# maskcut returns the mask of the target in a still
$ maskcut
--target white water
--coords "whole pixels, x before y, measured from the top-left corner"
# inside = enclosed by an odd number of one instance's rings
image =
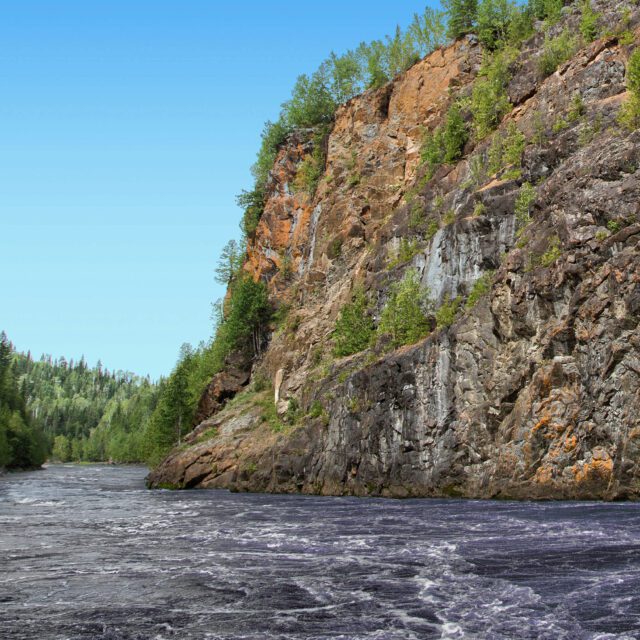
[[[491,503],[476,501],[400,501],[237,494],[211,491],[169,492],[144,490],[144,468],[66,465],[0,479],[0,639],[94,639],[341,639],[578,639],[640,638],[640,505],[583,503]]]

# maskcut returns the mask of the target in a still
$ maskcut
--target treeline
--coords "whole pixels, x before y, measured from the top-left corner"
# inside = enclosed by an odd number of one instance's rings
[[[31,468],[40,466],[46,460],[48,449],[47,440],[39,424],[33,420],[27,408],[27,397],[24,386],[20,382],[20,378],[14,357],[14,348],[3,331],[0,335],[0,468]]]
[[[362,43],[355,49],[338,56],[333,51],[312,75],[304,74],[298,77],[289,99],[283,104],[278,121],[264,123],[261,146],[252,169],[254,184],[252,189],[241,193],[238,197],[238,203],[244,210],[242,225],[243,234],[250,237],[254,234],[263,212],[268,177],[273,165],[278,149],[292,131],[302,129],[317,129],[321,134],[320,138],[328,133],[328,126],[333,120],[337,107],[367,89],[381,87],[397,75],[405,71],[423,57],[447,41],[445,13],[427,7],[422,15],[415,14],[412,22],[406,32],[397,27],[393,35],[370,43]],[[312,173],[324,168],[324,157],[316,157],[314,161],[317,166],[309,168]],[[316,148],[323,146],[319,140]]]
[[[3,416],[2,422],[7,425],[7,414],[11,411],[9,434],[29,432],[37,446],[11,435],[9,439],[11,459],[5,454],[0,462],[7,467],[24,467],[39,466],[48,456],[60,461],[104,461],[135,462],[143,460],[143,433],[157,402],[158,387],[147,378],[141,378],[127,372],[105,370],[100,363],[95,367],[89,367],[84,358],[76,361],[44,356],[35,361],[30,354],[17,353],[3,332],[0,336],[2,353],[3,387],[12,393],[4,393],[0,399],[0,412]],[[19,417],[26,427],[17,429]],[[29,454],[37,449],[37,455]]]

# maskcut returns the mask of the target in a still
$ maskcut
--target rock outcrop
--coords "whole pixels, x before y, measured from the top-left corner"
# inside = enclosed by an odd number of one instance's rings
[[[215,380],[201,403],[201,426],[149,476],[150,486],[223,487],[235,490],[359,495],[638,499],[640,489],[640,131],[629,132],[616,125],[617,110],[626,98],[625,63],[634,45],[622,44],[614,34],[585,46],[548,78],[541,78],[536,61],[541,51],[541,34],[531,38],[511,67],[512,79],[507,90],[513,108],[492,136],[476,144],[468,143],[463,159],[426,177],[418,155],[423,131],[439,124],[452,100],[469,96],[481,62],[481,48],[472,36],[434,53],[383,88],[363,94],[340,108],[328,142],[326,172],[313,198],[293,191],[296,169],[311,148],[301,133],[281,149],[274,167],[265,212],[249,250],[245,270],[268,282],[273,300],[291,307],[286,322],[274,331],[264,356],[254,365],[253,380],[282,378],[279,397],[291,401],[287,414],[274,419],[273,392],[253,382],[225,406],[224,401],[248,382],[244,377],[227,397],[220,390],[225,384]],[[330,341],[337,315],[358,282],[370,295],[378,315],[393,284],[409,266],[416,269],[437,305],[456,296],[466,300],[481,276],[489,283],[487,294],[463,308],[450,326],[436,329],[422,342],[390,352],[379,346],[346,358],[332,358]],[[514,125],[527,137],[521,167],[506,167],[490,175],[487,168],[490,147],[497,136],[507,136]],[[525,184],[536,188],[526,226],[516,215],[516,201]],[[621,22],[619,3],[595,2],[608,25]],[[417,249],[403,265],[394,260],[402,237],[414,239]],[[575,27],[579,17],[571,6],[556,30]],[[627,23],[640,43],[640,10],[635,8]]]

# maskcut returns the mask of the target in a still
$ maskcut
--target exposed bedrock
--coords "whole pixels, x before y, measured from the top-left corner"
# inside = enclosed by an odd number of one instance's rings
[[[631,47],[610,36],[585,46],[548,78],[541,78],[537,64],[543,37],[535,36],[513,65],[508,92],[513,108],[493,135],[468,147],[458,164],[442,166],[427,180],[418,154],[423,129],[438,126],[453,98],[469,96],[481,61],[481,49],[472,36],[433,54],[380,90],[367,92],[340,108],[328,141],[326,171],[314,197],[293,191],[296,169],[311,149],[303,131],[280,150],[274,169],[264,215],[249,249],[245,270],[268,282],[273,301],[291,307],[285,324],[275,328],[267,350],[253,368],[235,363],[211,383],[201,403],[197,429],[150,475],[150,486],[223,487],[231,490],[396,496],[445,496],[574,499],[638,499],[640,493],[640,134],[617,126],[618,109],[627,98],[624,72]],[[451,326],[434,329],[424,341],[390,352],[383,344],[346,358],[331,357],[331,336],[339,312],[357,283],[368,293],[377,319],[393,285],[409,267],[415,268],[436,305],[457,296],[466,299],[480,277],[488,278],[489,290],[474,306],[463,307]],[[506,136],[515,124],[527,138],[520,168],[487,173],[488,153],[496,136]],[[516,200],[527,182],[536,190],[525,225],[516,215]],[[279,371],[280,418],[264,412],[273,402],[273,389],[260,390],[257,379],[275,380]],[[595,2],[608,25],[620,20],[618,2]],[[404,262],[393,261],[404,238],[416,247]],[[578,8],[572,6],[557,29],[578,23]],[[297,417],[283,414],[289,399],[299,408]],[[637,7],[629,24],[640,42]],[[578,96],[581,114],[572,112]]]

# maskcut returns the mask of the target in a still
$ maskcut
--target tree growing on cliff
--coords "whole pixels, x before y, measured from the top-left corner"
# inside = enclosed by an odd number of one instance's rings
[[[222,285],[228,286],[234,279],[242,265],[245,253],[241,249],[236,240],[232,239],[226,243],[221,252],[215,271],[215,281]]]
[[[334,345],[334,354],[339,357],[346,356],[359,352],[367,348],[370,344],[374,331],[373,321],[369,312],[369,306],[367,298],[362,287],[356,287],[353,292],[351,301],[343,306],[338,317],[333,335]]]
[[[432,132],[426,132],[423,138],[421,152],[421,159],[427,168],[427,175],[431,177],[442,163],[450,164],[461,158],[465,145],[469,138],[468,130],[459,104],[455,103],[449,109],[443,125],[437,128]]]
[[[329,87],[330,83],[326,67],[323,66],[310,77],[305,74],[299,76],[293,89],[291,98],[283,104],[283,119],[289,129],[302,128],[312,128],[318,125],[332,121],[337,105]]]
[[[626,76],[626,85],[630,95],[627,101],[623,106],[619,115],[619,121],[621,125],[630,130],[634,130],[640,128],[640,48],[636,48],[630,57],[627,65]]]
[[[473,32],[477,17],[477,0],[443,0],[442,4],[445,9],[447,16],[447,35],[454,40],[459,38],[469,33]]]
[[[416,13],[409,28],[415,44],[422,56],[426,55],[430,52],[442,46],[446,43],[446,28],[445,21],[446,17],[444,12],[436,10],[430,7],[426,7],[422,15]]]
[[[408,269],[402,280],[393,284],[390,290],[390,295],[382,312],[378,329],[378,335],[389,335],[392,346],[396,348],[406,344],[412,344],[429,334],[430,328],[430,323],[427,316],[433,309],[433,304],[430,298],[429,290],[421,284],[418,272],[414,269]]]
[[[480,0],[477,16],[477,34],[482,44],[490,50],[495,50],[505,43],[509,38],[511,24],[518,10],[514,3],[509,0]]]

